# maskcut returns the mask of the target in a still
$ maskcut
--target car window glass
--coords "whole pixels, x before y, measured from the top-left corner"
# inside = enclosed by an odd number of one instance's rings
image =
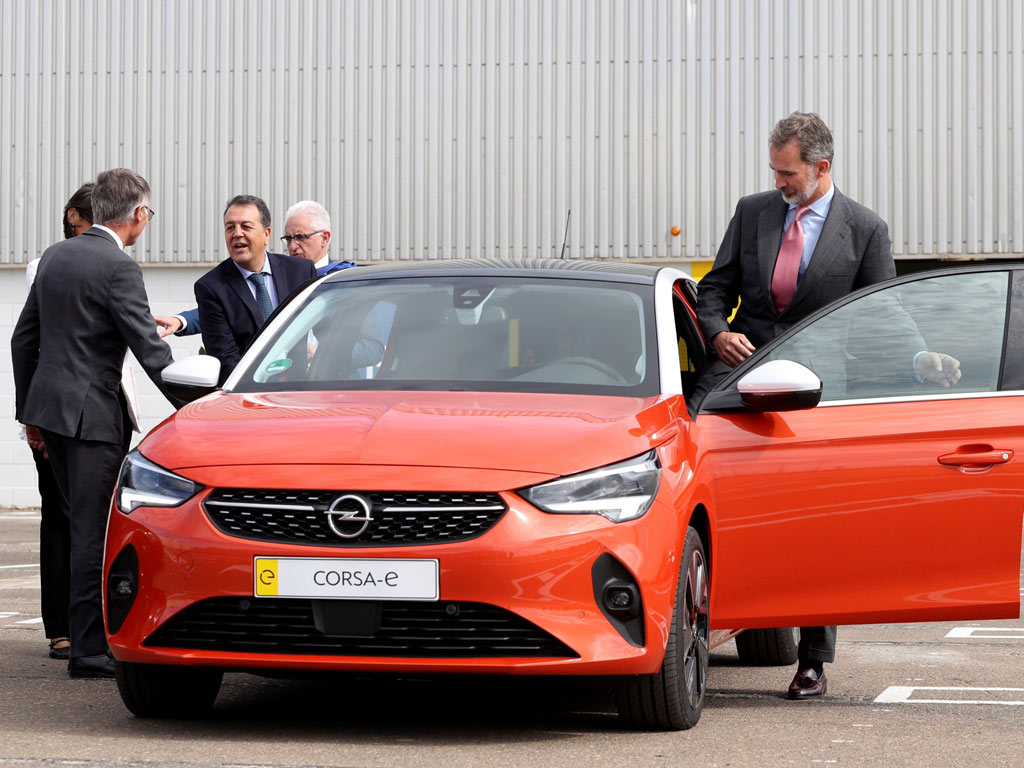
[[[771,358],[798,361],[813,370],[823,382],[822,401],[996,391],[998,384],[1005,329],[1008,275],[1004,270],[927,278],[891,286],[850,302],[803,328],[772,351]],[[949,388],[920,376],[922,354],[935,353],[958,361],[961,379]]]
[[[684,396],[689,397],[693,392],[704,366],[704,350],[703,341],[696,329],[696,325],[681,297],[673,294],[673,309],[675,322],[676,338],[680,363],[680,375]]]
[[[591,280],[527,278],[433,277],[325,282],[272,340],[258,361],[247,370],[237,390],[370,388],[391,389],[584,392],[611,394],[656,394],[658,381],[649,286]]]

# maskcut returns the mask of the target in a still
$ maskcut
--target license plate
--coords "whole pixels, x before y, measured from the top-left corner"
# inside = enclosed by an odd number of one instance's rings
[[[425,559],[274,558],[256,556],[254,560],[254,595],[259,598],[272,596],[331,599],[399,600],[437,601],[439,597],[439,560]]]

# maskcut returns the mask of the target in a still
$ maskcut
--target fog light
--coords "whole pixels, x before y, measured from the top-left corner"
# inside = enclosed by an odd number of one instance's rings
[[[111,565],[107,578],[106,595],[107,626],[110,633],[115,634],[119,631],[130,611],[138,595],[139,579],[139,567],[137,553],[132,546],[128,545],[119,554]]]
[[[630,619],[636,617],[639,613],[639,595],[635,586],[624,582],[614,581],[605,585],[603,597],[604,603],[609,612],[622,619]]]
[[[115,594],[119,597],[129,597],[133,595],[135,590],[133,580],[129,577],[122,577],[112,580]]]
[[[609,553],[603,553],[594,562],[592,570],[593,596],[597,606],[608,621],[628,643],[636,647],[643,647],[645,640],[645,618],[642,594],[635,576],[619,561]]]

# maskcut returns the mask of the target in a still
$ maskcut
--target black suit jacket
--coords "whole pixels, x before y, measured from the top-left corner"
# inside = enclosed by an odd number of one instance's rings
[[[255,298],[235,263],[229,258],[216,266],[197,281],[194,286],[204,347],[207,353],[218,358],[221,363],[221,385],[235,367],[262,325],[262,321]],[[279,301],[282,301],[308,280],[316,276],[314,264],[309,260],[282,254],[267,253]]]
[[[16,391],[16,420],[68,437],[121,444],[128,426],[123,423],[120,388],[121,370],[129,347],[150,378],[163,390],[159,372],[174,360],[169,347],[159,336],[150,309],[140,266],[117,246],[110,234],[92,227],[80,236],[54,244],[44,252],[27,300],[14,331],[11,344]]]
[[[769,290],[783,235],[788,205],[777,190],[744,197],[740,200],[719,249],[712,270],[699,282],[697,309],[698,318],[708,343],[719,332],[729,330],[742,333],[758,348],[817,309],[860,288],[896,275],[887,225],[877,214],[849,199],[837,189],[814,252],[793,299],[782,313],[777,312]],[[739,298],[740,305],[731,323],[727,320]]]

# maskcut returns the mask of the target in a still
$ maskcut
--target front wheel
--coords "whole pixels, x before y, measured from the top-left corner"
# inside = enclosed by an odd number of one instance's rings
[[[635,676],[616,693],[620,718],[631,727],[646,730],[686,730],[696,725],[700,718],[706,693],[709,655],[709,579],[703,545],[699,535],[693,528],[688,528],[680,567],[673,617],[662,667],[655,674]]]
[[[188,718],[204,716],[211,709],[220,689],[223,673],[219,670],[212,670],[208,668],[142,664],[116,661],[115,674],[119,692],[125,705],[134,715],[144,718]]]

